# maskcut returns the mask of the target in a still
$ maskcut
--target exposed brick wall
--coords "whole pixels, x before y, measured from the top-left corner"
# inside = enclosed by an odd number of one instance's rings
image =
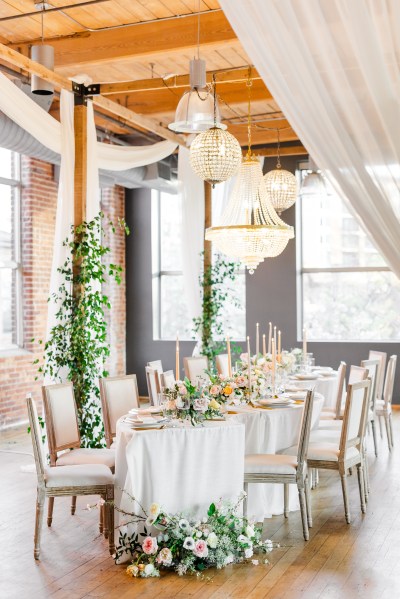
[[[57,192],[57,185],[54,181],[52,165],[26,157],[22,157],[21,172],[22,183],[21,204],[21,240],[22,254],[24,350],[0,355],[0,429],[9,426],[17,425],[27,420],[25,401],[26,393],[31,392],[40,403],[41,397],[41,380],[34,381],[38,368],[32,364],[34,360],[42,357],[42,349],[37,340],[45,337],[47,314],[47,302],[53,246]],[[123,285],[105,292],[110,296],[113,307],[108,318],[111,352],[109,368],[110,374],[125,373],[125,280],[123,272]],[[103,191],[104,203],[104,211],[114,219],[124,215],[124,191],[122,187]],[[125,264],[125,241],[122,234],[117,234],[112,243],[110,261]],[[32,343],[31,338],[37,339]]]

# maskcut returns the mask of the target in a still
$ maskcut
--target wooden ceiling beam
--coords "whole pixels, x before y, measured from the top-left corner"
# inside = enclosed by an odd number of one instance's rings
[[[176,134],[159,124],[156,120],[143,116],[132,111],[107,98],[100,96],[93,96],[93,103],[108,112],[116,115],[129,124],[153,132],[161,137],[185,146],[184,138]],[[63,89],[72,90],[72,82],[68,79],[50,70],[9,47],[0,44],[0,59],[1,59],[27,72],[35,74],[47,81],[51,82],[59,89]]]
[[[162,54],[175,50],[196,48],[196,38],[197,16],[193,16],[146,24],[145,21],[137,24],[105,31],[91,32],[62,37],[46,38],[46,42],[51,44],[55,50],[55,64],[59,67],[74,66],[114,61],[125,58],[132,59],[145,56]],[[201,15],[201,46],[224,44],[238,40],[223,12],[208,12]],[[32,39],[24,43],[10,44],[12,48],[21,48],[32,45]]]
[[[137,92],[163,90],[167,87],[172,89],[189,88],[189,75],[178,75],[168,79],[158,78],[110,83],[101,83],[101,91],[102,95],[133,92]],[[223,71],[219,71],[215,72],[216,80],[219,90],[221,85],[225,91],[225,84],[229,84],[247,81],[249,73],[249,68],[242,68]],[[251,68],[251,77],[253,81],[261,79],[256,69]],[[208,71],[206,77],[207,83],[211,83],[213,79],[214,71]],[[271,97],[270,92],[267,93]]]

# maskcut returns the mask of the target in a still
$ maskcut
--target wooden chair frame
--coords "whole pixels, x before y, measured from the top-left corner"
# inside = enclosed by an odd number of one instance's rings
[[[362,513],[366,513],[364,471],[364,455],[363,448],[367,417],[368,409],[369,389],[371,384],[370,380],[365,380],[348,385],[347,392],[345,410],[339,446],[339,454],[338,461],[333,461],[318,459],[307,459],[309,468],[338,470],[341,478],[344,505],[346,522],[350,523],[351,519],[349,507],[347,488],[347,471],[354,466],[357,466],[359,488]],[[359,389],[364,389],[363,403],[358,430],[358,434],[353,439],[347,439],[350,420],[353,407],[353,392]],[[346,450],[354,446],[358,451],[358,456],[351,458],[346,458]]]
[[[208,367],[208,361],[206,357],[202,356],[196,357],[191,357],[184,357],[184,368],[185,376],[194,384],[191,378],[190,373],[190,362],[201,361],[199,360],[204,361],[206,365],[206,370]],[[205,374],[205,379],[208,379],[208,375]]]
[[[175,383],[175,375],[173,370],[169,370],[160,374],[160,381],[161,389],[163,389],[169,386],[169,384],[167,382],[168,378],[173,378],[173,379]]]
[[[380,363],[379,360],[362,360],[361,363],[361,367],[366,369],[371,380],[370,392],[369,397],[369,409],[367,418],[367,422],[371,427],[373,439],[375,456],[378,457],[378,450],[376,433],[375,418],[376,395],[377,377],[378,371]],[[371,373],[371,369],[374,370],[374,374],[372,378]]]
[[[382,432],[381,421],[382,416],[384,419],[387,437],[389,451],[391,451],[394,445],[393,431],[391,410],[396,366],[397,362],[397,355],[391,355],[388,362],[384,386],[383,395],[384,404],[382,408],[378,408],[377,414]]]
[[[100,394],[101,402],[106,444],[107,448],[111,447],[113,440],[116,436],[116,430],[115,423],[111,422],[111,416],[109,406],[109,399],[108,399],[106,386],[108,381],[127,380],[132,379],[136,394],[137,404],[139,407],[139,394],[137,380],[137,376],[134,374],[120,376],[103,378],[99,378]]]
[[[158,395],[161,391],[161,388],[159,372],[155,369],[147,366],[145,368],[146,379],[149,396],[149,401],[151,405],[158,406]],[[151,387],[150,376],[154,376],[156,384],[156,391],[157,397],[154,398]]]
[[[297,466],[295,474],[284,474],[244,473],[244,490],[247,496],[249,483],[273,483],[284,484],[284,516],[288,517],[289,484],[296,484],[298,489],[304,539],[309,541],[309,528],[312,527],[311,502],[307,463],[307,453],[311,426],[314,392],[313,390],[308,390],[304,405],[303,414],[297,453]],[[247,499],[244,500],[244,513],[247,514]]]
[[[100,495],[106,502],[104,507],[105,521],[105,527],[109,541],[109,550],[111,555],[115,552],[114,539],[114,508],[113,504],[114,496],[114,485],[95,485],[87,486],[59,487],[51,488],[46,485],[45,474],[41,445],[41,440],[38,431],[38,425],[36,417],[36,412],[31,395],[28,395],[26,399],[29,419],[30,423],[33,449],[37,474],[37,491],[36,512],[34,542],[34,558],[39,560],[40,554],[40,548],[41,534],[43,525],[44,505],[46,497],[54,500],[54,497],[85,495]],[[56,466],[50,466],[50,468],[56,468]]]
[[[388,353],[374,350],[370,350],[368,360],[378,360],[380,364],[378,369],[376,387],[376,399],[383,399],[384,384],[385,380],[385,375],[387,358],[387,354]]]

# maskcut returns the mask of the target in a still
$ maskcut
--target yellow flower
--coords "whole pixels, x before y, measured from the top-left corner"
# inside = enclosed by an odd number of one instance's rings
[[[223,388],[223,393],[224,395],[228,395],[232,394],[233,390],[233,389],[230,385],[226,385],[224,389]]]
[[[127,567],[126,572],[127,574],[133,577],[136,577],[138,574],[139,570],[138,566],[137,566],[133,564]]]
[[[220,404],[214,399],[212,399],[209,404],[209,408],[216,410],[218,410],[220,408]]]

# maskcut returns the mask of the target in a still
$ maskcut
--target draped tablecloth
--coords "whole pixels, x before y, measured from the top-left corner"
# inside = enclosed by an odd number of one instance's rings
[[[135,431],[121,418],[117,424],[115,480],[116,492],[116,506],[127,511],[140,512],[138,505],[132,507],[132,502],[123,489],[136,498],[146,510],[154,502],[161,504],[164,509],[173,513],[183,511],[200,517],[205,516],[210,503],[221,498],[235,501],[243,489],[245,441],[245,426],[235,420],[206,422],[204,426],[193,427],[189,424],[183,427]],[[116,512],[117,525],[129,519]]]
[[[337,371],[332,371],[331,376],[321,376],[317,379],[313,380],[304,380],[294,379],[290,380],[290,386],[292,384],[301,389],[306,389],[314,387],[315,391],[324,396],[324,408],[330,408],[335,409],[336,407],[337,392],[338,382]]]
[[[230,418],[245,425],[245,454],[275,454],[287,448],[297,444],[301,425],[303,403],[297,403],[293,406],[282,408],[254,408],[250,406],[233,406],[231,410],[237,413]],[[282,514],[284,505],[283,492],[283,485],[277,484],[249,484],[248,495],[248,515],[260,521],[273,515]],[[321,411],[324,404],[324,397],[319,393],[315,392],[312,417],[312,428],[317,428]],[[299,509],[298,495],[296,485],[289,485],[289,507],[290,511]],[[310,380],[307,384],[310,388]]]

